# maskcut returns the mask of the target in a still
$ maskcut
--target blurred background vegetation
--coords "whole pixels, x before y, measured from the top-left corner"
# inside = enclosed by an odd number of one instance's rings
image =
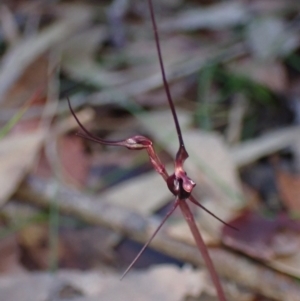
[[[150,18],[146,0],[81,1],[5,0],[0,2],[0,211],[0,300],[41,300],[38,293],[45,293],[49,301],[70,298],[108,300],[216,300],[204,266],[181,215],[176,212],[157,238],[136,265],[136,269],[121,284],[116,281],[173,203],[173,199],[164,183],[152,169],[145,152],[132,152],[124,148],[103,146],[76,136],[78,126],[70,112],[67,102],[68,98],[82,123],[95,135],[108,140],[117,140],[140,134],[152,139],[156,150],[170,172],[173,168],[173,159],[178,147],[177,137],[162,82]],[[196,208],[192,208],[230,300],[297,300],[300,293],[299,221],[300,203],[300,2],[289,0],[153,0],[158,25],[165,68],[190,158],[186,161],[187,172],[197,184],[194,196],[218,216],[240,229],[234,233]],[[55,272],[58,289],[53,292],[50,284],[36,284],[38,292],[33,293],[37,272],[46,277],[49,271]],[[16,288],[24,279],[31,282],[16,296]],[[181,269],[186,262],[193,266]],[[74,270],[63,275],[65,269]],[[155,287],[152,296],[148,290]],[[107,288],[100,290],[99,283]],[[4,285],[9,278],[9,288]]]

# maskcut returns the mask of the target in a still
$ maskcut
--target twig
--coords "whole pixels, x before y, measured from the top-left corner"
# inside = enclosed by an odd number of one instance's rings
[[[81,193],[60,186],[57,195],[59,208],[62,212],[73,215],[91,224],[102,225],[124,234],[139,242],[144,243],[150,236],[158,225],[150,218],[146,218],[132,211],[101,201],[94,197],[87,196]],[[263,295],[278,301],[286,300],[293,301],[298,301],[300,294],[300,288],[297,282],[288,277],[261,265],[245,257],[220,248],[209,249],[210,255],[216,267],[217,272],[222,276],[232,280],[239,284]],[[172,238],[163,230],[156,235],[155,239],[151,244],[152,247],[160,251],[183,261],[189,262],[196,265],[200,264],[204,265],[203,259],[199,257],[199,251],[195,246],[187,245]],[[40,180],[31,178],[31,180],[21,185],[15,196],[19,199],[25,200],[36,205],[49,208],[51,201],[45,193],[48,184]]]

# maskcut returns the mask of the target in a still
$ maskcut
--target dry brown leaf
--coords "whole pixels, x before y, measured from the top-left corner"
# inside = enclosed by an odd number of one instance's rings
[[[175,239],[186,243],[192,245],[196,245],[195,239],[192,234],[188,225],[184,219],[183,217],[175,223],[170,224],[167,228],[166,232],[167,232],[169,236]],[[210,246],[215,245],[219,243],[219,241],[207,233],[199,223],[197,223],[197,226],[206,245]]]
[[[105,28],[97,26],[77,35],[71,39],[67,41],[63,47],[62,58],[62,67],[70,76],[76,80],[78,80],[91,83],[97,86],[112,86],[124,82],[125,78],[116,72],[115,73],[102,69],[95,59],[95,53],[100,45],[105,39],[107,34]]]
[[[131,289],[140,296],[137,300],[144,300],[171,301],[182,300],[187,296],[191,296],[196,297],[200,295],[207,283],[204,272],[194,271],[190,268],[181,269],[181,268],[169,265],[155,266],[144,272],[135,272],[128,278],[128,282],[124,281],[124,286],[132,284]],[[120,301],[122,299],[120,294]]]
[[[90,161],[89,157],[85,152],[83,139],[75,136],[76,135],[66,136],[65,133],[78,128],[78,124],[72,115],[71,115],[56,123],[52,130],[53,137],[57,137],[58,142],[57,146],[58,150],[58,156],[57,160],[60,160],[60,170],[62,170],[62,174],[68,183],[81,187],[85,184],[89,166],[90,166]],[[35,175],[45,178],[49,178],[53,175],[53,171],[50,166],[44,150],[42,150],[38,163],[33,171]],[[87,108],[78,112],[77,115],[82,124],[85,124],[94,118],[94,110]]]
[[[126,56],[133,66],[126,72],[127,76],[132,82],[137,81],[141,79],[145,79],[149,77],[161,75],[158,68],[156,64],[157,60],[157,55],[156,48],[152,46],[154,46],[154,40],[140,40],[129,44],[124,51]],[[173,70],[173,66],[181,63],[181,62],[186,60],[186,57],[190,57],[195,58],[195,55],[199,57],[204,56],[206,52],[196,47],[193,41],[185,36],[181,35],[176,35],[178,36],[168,37],[168,42],[164,44],[163,52],[169,54],[164,57],[164,65],[167,72],[172,72],[167,70]],[[157,86],[161,88],[161,83]],[[138,64],[135,62],[139,62]]]
[[[56,257],[59,268],[86,269],[103,267],[108,263],[113,264],[115,254],[112,247],[119,242],[120,236],[111,230],[99,227],[90,227],[85,229],[72,229],[60,231],[57,238],[57,252]],[[44,224],[30,224],[22,229],[18,235],[19,244],[22,248],[23,256],[23,261],[27,267],[37,269],[46,270],[49,266],[51,251],[49,232],[48,225]]]
[[[41,177],[45,179],[49,179],[53,177],[54,171],[58,171],[61,178],[64,182],[68,184],[76,187],[81,188],[85,185],[87,177],[89,170],[90,162],[89,157],[85,152],[83,139],[75,136],[76,135],[68,136],[64,135],[57,138],[57,156],[55,159],[58,165],[59,169],[57,170],[53,170],[53,164],[49,163],[49,161],[44,148],[43,148],[34,172],[34,174]]]
[[[300,129],[299,125],[283,128],[264,134],[257,138],[255,138],[231,147],[230,153],[233,161],[238,167],[244,166],[257,160],[268,155],[273,154],[276,152],[294,144],[296,139],[298,140],[300,133]]]
[[[276,175],[277,183],[280,195],[282,200],[291,213],[299,213],[300,211],[300,177],[299,175],[295,175],[285,172],[281,170],[277,170]]]
[[[73,135],[71,136],[63,136],[58,139],[58,150],[59,158],[63,175],[67,182],[69,182],[74,185],[81,187],[83,187],[86,181],[87,176],[89,171],[89,158],[85,152],[83,140],[82,138]]]
[[[63,41],[82,27],[90,20],[93,12],[86,7],[71,5],[73,6],[61,6],[59,10],[65,14],[63,18],[42,31],[37,35],[22,40],[5,54],[1,61],[0,80],[0,102],[2,102],[4,96],[23,73],[25,69],[41,55],[51,47]]]
[[[235,2],[230,2],[218,3],[205,8],[194,8],[188,11],[186,11],[177,16],[174,19],[166,21],[162,23],[161,27],[166,30],[196,30],[205,28],[206,29],[223,29],[227,27],[235,26],[240,24],[244,24],[249,18],[249,13],[246,8],[246,6],[241,3],[233,1]]]
[[[284,11],[286,11],[299,8],[299,3],[294,1],[295,0],[279,0],[275,1],[271,0],[256,0],[251,3],[252,10],[260,12],[260,14],[267,14],[271,15],[273,14],[275,15],[280,14]]]
[[[23,256],[23,261],[26,266],[31,269],[41,269],[45,270],[49,268],[50,257],[49,246],[49,230],[48,225],[44,224],[31,224],[22,228],[18,235],[18,240],[21,247],[23,251],[26,256]],[[59,258],[62,251],[59,245],[57,252]]]
[[[121,283],[119,279],[119,275],[111,272],[91,272],[61,271],[55,274],[44,273],[32,274],[30,276],[13,278],[7,277],[0,278],[0,300],[12,301],[19,300],[24,300],[37,301],[44,300],[61,299],[63,294],[67,290],[73,292],[77,301],[105,301],[109,300],[120,301],[128,300],[151,301],[181,301],[187,296],[191,296],[196,297],[200,295],[207,285],[208,286],[205,273],[188,269],[182,269],[172,266],[163,265],[154,267],[145,272],[136,272],[132,271]]]
[[[213,50],[211,46],[204,49],[204,51],[199,53],[199,49],[193,49],[187,53],[187,49],[181,50],[181,55],[183,51],[185,56],[171,55],[171,61],[169,61],[169,56],[164,57],[164,63],[169,81],[177,80],[195,73],[204,66],[205,66],[208,60],[221,56],[221,61],[226,62],[240,56],[245,54],[245,49],[243,45],[239,44],[234,44],[233,46],[221,51],[215,51],[218,46],[214,45]],[[149,72],[149,68],[153,70],[153,65],[148,64],[143,70],[147,72],[139,72],[134,76],[135,80],[121,86],[105,89],[100,92],[94,93],[86,97],[86,101],[92,104],[106,104],[126,99],[126,97],[134,97],[143,93],[146,93],[154,89],[160,88],[162,84],[161,74],[156,67],[156,72],[153,71]],[[224,49],[224,45],[220,43],[220,48]]]
[[[20,249],[17,243],[16,237],[14,235],[10,235],[0,240],[0,273],[6,274],[6,275],[10,274],[14,274],[14,275],[22,273],[26,272],[25,271],[25,269],[21,266],[20,261]]]
[[[2,34],[4,39],[10,46],[16,44],[19,39],[19,31],[17,23],[13,13],[10,9],[9,7],[4,4],[1,4],[0,9],[0,21],[2,30]]]
[[[150,107],[165,105],[166,101],[166,97],[165,90],[162,88],[145,94],[137,95],[135,98],[138,103],[142,105],[152,106]],[[176,95],[176,99],[179,99],[183,97],[190,87],[191,86],[189,82],[184,80],[183,80],[175,82],[170,85],[170,89],[171,89],[173,95]]]
[[[116,259],[115,257],[114,246],[120,242],[121,236],[113,231],[100,227],[88,227],[84,229],[71,229],[62,231],[59,236],[59,244],[61,247],[62,251],[58,260],[60,268],[66,268],[79,269],[83,270],[100,268],[107,264],[113,265]]]
[[[106,190],[101,195],[101,197],[111,203],[124,207],[129,208],[134,211],[147,215],[151,213],[160,208],[168,202],[172,196],[167,187],[163,179],[154,171],[148,173],[129,180],[130,181],[123,182],[118,185]]]
[[[30,169],[35,161],[37,153],[39,150],[43,141],[45,135],[44,131],[39,130],[34,132],[23,134],[8,136],[0,140],[0,181],[1,185],[0,194],[0,206],[4,204],[9,197],[13,194],[15,190],[26,174]]]
[[[36,58],[33,62],[24,69],[22,75],[17,79],[13,85],[6,94],[3,104],[4,108],[17,108],[21,106],[27,99],[35,98],[32,105],[40,105],[44,104],[45,100],[43,93],[47,86],[48,82],[48,58],[45,56],[41,56]],[[36,91],[40,91],[39,93]]]
[[[299,251],[297,254],[296,252],[293,256],[287,257],[278,258],[275,260],[271,260],[269,263],[268,261],[268,265],[279,271],[299,278],[300,276],[300,256]]]
[[[297,31],[293,27],[289,27],[286,21],[281,16],[265,14],[251,19],[246,29],[246,35],[247,43],[251,49],[254,56],[261,60],[273,60],[279,57],[285,57],[290,54],[297,49],[299,44],[298,35]],[[272,76],[275,74],[271,72]]]
[[[201,293],[203,282],[201,284],[201,274],[195,274],[187,272],[171,266],[162,266],[158,267],[154,267],[146,272],[139,272],[131,273],[125,281],[123,281],[117,285],[117,291],[115,282],[107,283],[99,295],[102,300],[109,300],[120,301],[125,299],[128,300],[136,300],[147,301],[149,300],[164,301],[171,300],[169,301],[182,300],[187,295],[196,295],[197,290],[199,288],[198,295]]]
[[[300,240],[300,223],[296,220],[291,220],[288,216],[284,215],[279,216],[273,219],[268,219],[258,214],[251,212],[246,212],[241,215],[231,222],[231,224],[239,229],[239,231],[231,231],[231,229],[224,227],[222,237],[223,243],[228,246],[244,253],[250,256],[261,260],[280,271],[298,277],[300,276],[300,258],[299,254]]]
[[[247,58],[242,60],[236,61],[232,61],[228,66],[231,71],[236,73],[237,75],[241,75],[251,80],[264,85],[269,88],[273,91],[278,92],[285,92],[288,84],[288,80],[286,70],[281,62],[277,61],[257,61],[251,58]],[[269,75],[272,74],[272,76]]]

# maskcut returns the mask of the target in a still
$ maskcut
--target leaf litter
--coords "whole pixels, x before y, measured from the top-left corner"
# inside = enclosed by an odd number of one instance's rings
[[[97,272],[61,271],[54,276],[48,273],[33,274],[30,276],[13,278],[3,277],[0,281],[1,292],[0,297],[8,301],[13,300],[20,300],[21,295],[23,300],[28,300],[37,301],[41,300],[42,296],[51,300],[55,296],[62,298],[63,289],[67,286],[73,289],[75,299],[84,301],[101,300],[124,300],[124,298],[134,300],[176,300],[180,301],[187,296],[199,296],[207,284],[205,273],[196,271],[186,268],[182,270],[172,266],[165,265],[153,267],[146,272],[135,272],[128,276],[127,281],[120,282],[118,274],[110,272]],[[36,290],[31,290],[33,285]]]
[[[291,81],[299,76],[297,59],[299,46],[297,20],[296,16],[299,8],[294,2],[275,2],[267,0],[250,3],[217,2],[212,5],[202,0],[199,4],[192,1],[171,3],[163,0],[160,27],[164,45],[163,50],[169,75],[173,85],[179,87],[176,101],[179,107],[180,119],[190,158],[186,165],[189,172],[197,181],[197,198],[217,215],[239,227],[239,232],[232,232],[196,208],[192,208],[197,216],[197,220],[208,244],[220,247],[222,243],[249,256],[263,261],[273,268],[295,276],[299,276],[298,239],[297,221],[286,216],[282,222],[282,212],[272,212],[274,219],[266,218],[263,211],[267,206],[263,197],[258,200],[256,213],[250,206],[247,193],[242,188],[239,171],[269,157],[275,154],[286,163],[294,165],[290,158],[296,155],[293,141],[298,140],[298,123],[291,118],[282,122],[282,99],[287,99],[283,106],[293,112],[289,106]],[[173,124],[161,95],[161,79],[153,62],[156,58],[152,51],[153,41],[148,41],[148,27],[144,25],[145,13],[137,8],[143,4],[128,6],[121,17],[123,26],[129,25],[123,34],[124,46],[116,50],[110,31],[112,24],[107,25],[101,5],[80,6],[71,3],[67,5],[52,4],[48,21],[42,8],[36,12],[42,16],[33,36],[25,36],[20,28],[13,29],[14,8],[10,7],[1,20],[7,24],[4,43],[10,43],[9,47],[1,51],[0,90],[2,111],[11,108],[17,111],[36,89],[43,88],[46,92],[49,87],[48,52],[58,48],[62,55],[59,63],[61,70],[61,94],[71,91],[76,100],[78,88],[84,100],[121,117],[120,110],[130,111],[139,122],[132,131],[147,133],[159,148],[173,157],[177,146]],[[17,124],[14,135],[7,134],[0,142],[1,187],[0,200],[1,205],[9,201],[21,182],[28,173],[42,178],[42,173],[33,170],[47,133],[31,130],[36,128],[40,118]],[[137,171],[134,178],[129,174],[124,176],[126,180],[99,193],[99,201],[107,200],[118,207],[130,209],[146,216],[151,216],[169,203],[171,197],[159,177],[152,172],[141,174]],[[79,188],[91,189],[87,180],[93,163],[89,156],[111,151],[94,147],[78,138],[66,134],[72,127],[67,126],[57,132],[58,159],[64,171],[61,185],[71,184]],[[118,289],[120,299],[126,292],[140,300],[158,297],[165,300],[182,300],[187,294],[189,286],[173,268],[165,272],[137,272],[135,282],[141,280],[140,287],[122,283],[107,289],[106,294],[116,301]],[[276,169],[277,194],[283,207],[293,216],[298,212],[298,174]],[[218,71],[212,77],[209,110],[198,110],[198,106],[203,106],[201,98],[196,100],[198,70],[211,63],[216,65],[217,71],[227,70],[227,81],[232,83],[230,92],[225,82],[220,81]],[[222,137],[228,126],[230,110],[235,93],[243,94],[248,105],[239,123],[240,131],[234,146],[229,147]],[[62,253],[71,266],[81,262],[80,256],[76,257],[76,245],[85,244],[80,241],[78,232],[72,229],[68,238],[61,238]],[[166,232],[177,240],[193,244],[183,223],[174,218],[166,226]],[[271,102],[255,98],[245,87],[251,81],[256,82],[276,96]],[[209,112],[210,123],[216,132],[205,132],[198,129],[195,120],[195,112]],[[216,47],[227,49],[229,59],[222,60],[219,56],[208,56],[199,49],[205,48],[210,55]],[[111,128],[99,129],[93,124],[100,136],[118,136],[117,123]],[[86,298],[83,287],[74,289],[74,296],[82,300]],[[145,295],[146,287],[142,283],[145,276],[145,283],[157,288],[152,295]],[[50,129],[56,132],[60,117],[57,112],[57,118],[53,119]],[[37,255],[42,269],[46,269],[46,255]],[[237,54],[233,51],[241,40],[246,46]],[[12,256],[11,267],[19,268],[18,256]],[[136,98],[139,106],[130,106],[129,98]],[[53,176],[49,164],[45,168],[49,180]],[[135,160],[117,158],[117,164]],[[243,78],[244,84],[234,81],[235,76]],[[31,106],[23,119],[30,119]],[[274,115],[270,123],[269,111],[278,113]],[[161,290],[158,281],[165,285],[166,291]],[[39,248],[33,244],[32,255]],[[59,101],[58,112],[63,112],[62,106]],[[114,262],[115,256],[105,256]],[[97,240],[97,233],[89,243]],[[118,156],[122,157],[122,152],[114,152]],[[44,98],[38,105],[44,106]],[[298,97],[296,90],[292,97]],[[114,252],[109,249],[103,253]],[[261,113],[262,119],[256,119]],[[13,300],[20,300],[20,295]],[[162,281],[169,280],[169,284]]]
[[[0,178],[1,183],[0,202],[2,206],[15,191],[16,187],[19,185],[23,178],[31,169],[36,159],[38,152],[42,145],[45,134],[43,131],[37,131],[24,135],[24,134],[9,136],[1,139],[0,144],[0,163],[1,167]]]

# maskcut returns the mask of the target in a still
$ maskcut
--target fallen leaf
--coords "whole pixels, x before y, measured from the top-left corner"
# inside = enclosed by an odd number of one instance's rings
[[[190,268],[181,268],[169,265],[164,265],[160,266],[155,266],[146,271],[132,273],[128,280],[129,284],[124,282],[124,286],[132,284],[131,291],[140,296],[137,300],[160,300],[165,301],[169,300],[171,301],[182,300],[187,296],[191,296],[196,297],[200,295],[207,283],[205,273],[200,271],[194,271]],[[122,295],[120,295],[119,300],[123,300]],[[118,298],[107,298],[110,299],[118,300]],[[150,286],[152,289],[148,290]]]
[[[7,277],[0,278],[0,299],[8,301],[23,300],[37,301],[44,300],[53,300],[54,297],[61,299],[67,290],[75,296],[78,301],[124,300],[155,301],[181,301],[187,296],[198,297],[208,285],[205,272],[201,271],[194,271],[188,268],[182,269],[172,266],[164,265],[154,267],[145,272],[132,272],[121,283],[118,274],[110,272],[94,272],[62,271],[54,274],[46,273],[32,273],[30,276],[13,278]]]
[[[69,182],[76,186],[83,187],[86,181],[89,170],[89,158],[85,152],[85,148],[84,143],[82,138],[74,136],[75,135],[69,136],[64,135],[58,139],[58,152],[59,160],[61,164],[61,168],[63,173],[63,177],[65,178],[66,182]]]
[[[299,237],[300,231],[300,222],[290,220],[285,216],[280,216],[273,219],[268,219],[253,212],[246,211],[234,220],[229,223],[240,231],[232,231],[230,228],[224,227],[223,232],[222,239],[225,244],[233,248],[241,251],[253,257],[265,260],[270,260],[282,256],[288,256],[295,253],[300,245],[300,240],[287,239],[283,239],[284,235],[289,238],[295,235]],[[285,240],[285,244],[281,242]]]
[[[72,229],[61,231],[59,237],[59,241],[62,251],[58,260],[60,268],[68,268],[83,269],[83,270],[100,268],[107,264],[113,265],[116,259],[113,247],[120,241],[121,236],[113,231],[99,227],[88,227],[84,229]]]
[[[192,234],[187,223],[186,222],[182,217],[181,219],[173,223],[168,225],[166,232],[167,232],[169,236],[179,241],[181,241],[191,245],[196,245],[195,239]],[[207,233],[199,223],[197,223],[197,226],[206,245],[209,246],[217,245],[220,242]]]
[[[247,38],[249,46],[252,48],[254,55],[263,60],[272,59],[279,57],[286,56],[298,47],[298,40],[297,33],[293,29],[288,27],[283,20],[277,17],[271,16],[263,16],[265,17],[254,18],[248,26],[247,31]]]
[[[283,202],[288,209],[291,213],[300,213],[300,176],[291,174],[282,170],[277,170],[276,175],[277,183],[279,191],[279,193]]]
[[[166,184],[156,171],[152,171],[147,173],[114,186],[112,188],[106,189],[102,194],[101,192],[101,197],[108,201],[110,203],[114,204],[131,209],[142,214],[148,215],[152,213],[160,208],[168,202],[172,196],[166,185]]]
[[[23,253],[23,262],[26,267],[31,270],[47,270],[49,267],[50,258],[49,243],[49,228],[47,224],[31,224],[22,228],[18,235],[18,242],[22,249]],[[62,251],[60,245],[58,245],[57,255],[59,258]]]
[[[277,258],[276,259],[269,262],[267,264],[273,268],[279,271],[290,275],[296,277],[300,278],[300,256],[299,252],[297,252],[293,254],[293,256]],[[299,243],[299,238],[297,238],[297,242],[295,243]],[[299,244],[298,246],[298,251],[299,249]],[[290,244],[290,242],[287,243]]]
[[[19,34],[20,34],[16,19],[13,12],[9,7],[4,4],[1,4],[0,11],[0,19],[2,31],[3,38],[2,39],[11,46],[15,44],[19,39]]]
[[[242,60],[232,62],[227,65],[230,71],[232,71],[238,75],[245,77],[253,81],[266,86],[267,87],[276,92],[282,92],[286,91],[288,84],[288,80],[286,70],[282,63],[278,61],[263,61],[246,58]],[[269,75],[272,74],[272,76]]]
[[[164,105],[166,101],[166,97],[164,89],[159,89],[145,94],[137,95],[135,98],[138,103],[142,105],[145,105],[153,107],[154,106],[159,106]],[[180,98],[184,97],[184,93],[186,93],[191,86],[189,82],[189,81],[182,80],[176,82],[169,86],[171,90],[173,95],[176,95],[176,99],[180,99]]]
[[[17,132],[16,128],[22,123],[24,126],[24,122],[21,122],[22,117],[24,114],[36,99],[39,98],[39,92],[36,92],[33,96],[33,97],[26,101],[18,110],[6,123],[1,129],[0,132],[0,140],[11,132]],[[35,126],[30,130],[36,130],[38,127],[39,123],[35,122]],[[29,131],[27,127],[25,127],[25,131]],[[23,126],[22,128],[22,132],[24,132]],[[33,121],[39,121],[37,120],[31,120]]]
[[[247,211],[229,223],[239,229],[239,231],[233,231],[227,227],[223,227],[222,240],[224,244],[234,249],[244,253],[252,257],[263,261],[282,272],[299,277],[300,275],[300,258],[299,254],[300,242],[300,222],[296,220],[292,220],[286,215],[279,216],[272,219],[268,219],[256,213]]]
[[[4,204],[14,192],[26,174],[30,169],[35,161],[38,152],[42,144],[45,135],[44,131],[39,130],[34,132],[23,134],[8,136],[0,140],[0,181],[1,185],[0,196],[0,206]]]
[[[273,15],[280,14],[284,11],[286,11],[298,9],[298,3],[292,0],[279,0],[275,1],[271,0],[256,0],[251,3],[251,6],[254,12],[255,11],[260,12],[261,16],[263,14]]]
[[[125,77],[118,73],[106,70],[97,63],[95,56],[99,46],[104,42],[107,35],[106,28],[97,26],[93,28],[88,28],[88,30],[80,33],[65,42],[63,46],[62,59],[62,68],[69,75],[76,80],[91,83],[97,86],[112,86],[124,82]]]
[[[238,25],[243,24],[249,19],[250,15],[246,8],[242,3],[234,2],[226,2],[213,5],[206,8],[196,8],[182,13],[178,15],[174,19],[163,22],[160,27],[166,30],[197,30],[205,28],[206,29],[224,29],[224,28]]]
[[[233,161],[238,167],[244,166],[268,155],[273,154],[276,152],[294,144],[295,140],[297,140],[300,134],[300,129],[299,125],[295,125],[297,126],[292,126],[273,131],[269,133],[264,134],[256,138],[246,141],[234,146],[230,150],[230,154]]]
[[[45,96],[44,98],[41,92],[47,87],[48,81],[48,60],[47,56],[39,56],[25,68],[20,76],[13,84],[6,94],[2,104],[4,108],[17,108],[21,106],[25,101],[29,99],[33,99],[31,105],[43,105],[45,101]]]
[[[111,265],[115,263],[115,259],[114,246],[120,242],[120,235],[110,230],[99,227],[89,227],[84,229],[60,229],[57,236],[57,246],[56,259],[58,268],[83,269],[84,270],[94,268],[102,268],[109,264]],[[37,270],[47,270],[49,267],[51,252],[51,238],[49,235],[49,228],[48,224],[35,223],[31,223],[20,230],[17,237],[18,243],[18,247],[21,247],[22,253],[22,261],[27,268]]]
[[[64,40],[68,37],[75,33],[78,29],[83,27],[90,19],[93,13],[88,7],[69,5],[69,6],[60,6],[60,12],[65,14],[63,18],[43,30],[35,36],[30,36],[29,38],[23,39],[12,49],[4,55],[1,62],[0,81],[0,102],[2,102],[4,96],[13,85],[17,79],[21,76],[26,68],[41,55],[51,47]]]
[[[20,262],[20,249],[17,242],[16,237],[15,235],[10,235],[4,238],[1,238],[0,243],[0,273],[6,275],[13,274],[15,275],[25,273],[25,269],[22,266]]]
[[[85,152],[84,147],[84,143],[82,139],[73,135],[74,136],[63,136],[58,138],[57,150],[57,157],[55,157],[58,166],[57,170],[52,168],[54,166],[50,164],[44,148],[42,149],[41,154],[38,159],[38,162],[31,174],[48,180],[53,179],[55,172],[59,172],[59,177],[67,184],[78,188],[82,188],[85,186],[89,169],[90,163],[89,156]]]
[[[56,123],[52,129],[53,137],[57,137],[58,142],[57,146],[58,152],[58,157],[59,165],[67,182],[80,188],[85,184],[90,164],[89,156],[86,154],[83,139],[76,136],[75,135],[67,136],[66,133],[79,127],[72,115]],[[53,171],[50,166],[44,150],[43,148],[39,160],[33,172],[36,175],[48,179],[53,176]],[[78,117],[83,125],[93,119],[94,113],[91,109],[85,109],[77,113]]]

